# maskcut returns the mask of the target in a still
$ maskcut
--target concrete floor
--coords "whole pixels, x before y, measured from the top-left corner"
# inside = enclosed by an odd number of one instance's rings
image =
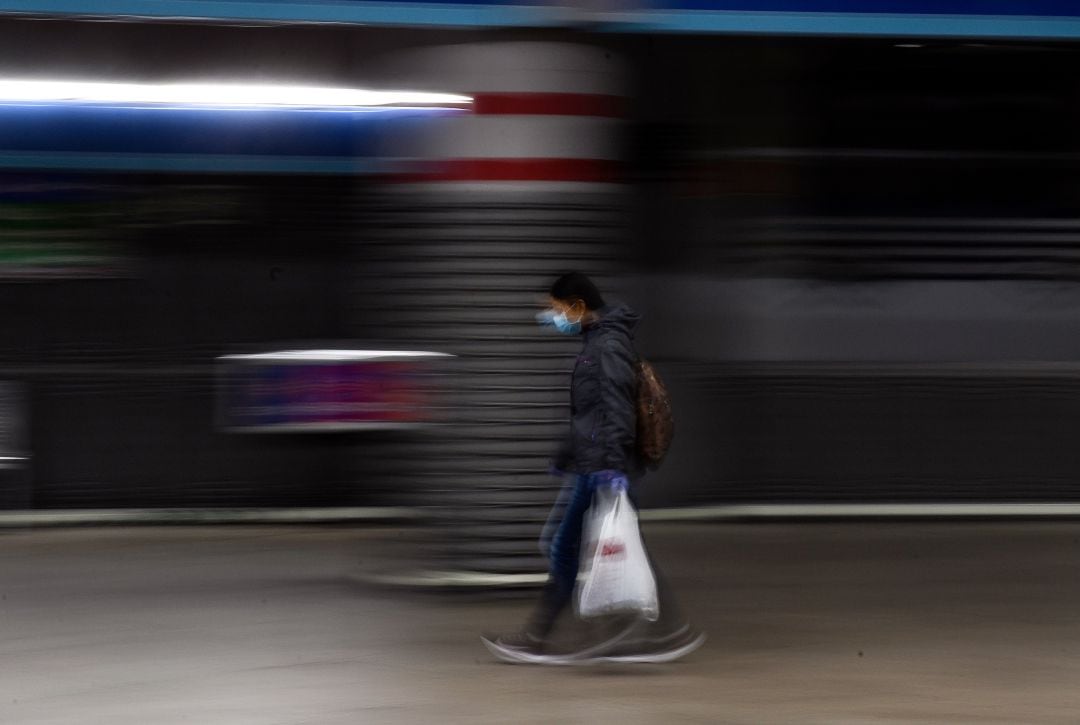
[[[525,614],[526,601],[424,595],[366,587],[351,577],[410,536],[400,530],[297,527],[95,529],[0,533],[0,723],[7,725],[85,724],[132,725],[323,725],[381,723],[937,723],[1080,723],[1080,523],[848,524],[648,525],[649,543],[694,620],[711,633],[705,648],[674,665],[645,667],[543,668],[502,665],[491,660],[476,638],[479,630],[513,628]]]

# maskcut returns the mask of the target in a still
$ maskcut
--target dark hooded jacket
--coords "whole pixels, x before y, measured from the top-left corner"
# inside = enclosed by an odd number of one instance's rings
[[[639,315],[627,306],[604,307],[598,311],[599,319],[582,330],[583,348],[576,361],[571,382],[571,421],[570,430],[554,462],[556,468],[562,471],[576,473],[592,473],[600,471],[617,471],[630,475],[638,471],[640,467],[635,450],[637,381],[636,367],[637,357],[633,344],[633,336],[640,319]]]

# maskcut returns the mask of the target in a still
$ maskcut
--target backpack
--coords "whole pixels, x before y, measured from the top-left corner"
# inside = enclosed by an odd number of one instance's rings
[[[674,434],[674,423],[668,391],[653,366],[647,361],[639,359],[636,366],[637,378],[637,425],[636,448],[642,462],[649,470],[659,467],[669,448]]]

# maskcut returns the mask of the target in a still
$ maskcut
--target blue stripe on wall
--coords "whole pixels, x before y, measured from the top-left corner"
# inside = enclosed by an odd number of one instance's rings
[[[1080,0],[653,0],[645,0],[646,9],[616,18],[605,28],[610,31],[715,32],[1059,38],[1076,38],[1079,34],[1071,20],[1080,18]],[[0,0],[0,12],[69,15],[172,17],[231,20],[295,21],[399,25],[486,27],[567,25],[566,9],[555,2],[484,0],[462,3],[451,0],[428,0],[424,3],[351,0],[263,0],[257,3],[234,0],[73,0]]]
[[[360,175],[383,173],[389,168],[376,159],[319,157],[245,156],[195,154],[87,153],[37,152],[12,152],[0,151],[0,168],[26,170],[111,171],[124,172],[233,173]]]
[[[100,0],[90,3],[85,0],[0,0],[0,13],[115,16],[304,22],[314,22],[475,27],[539,26],[561,25],[564,18],[562,10],[553,6],[496,3],[485,0],[467,4],[440,1],[421,3],[397,2],[324,2],[316,1],[240,2],[224,0]]]
[[[377,155],[379,138],[393,129],[415,127],[456,111],[445,109],[367,109],[355,111],[280,109],[246,109],[238,110],[120,106],[62,103],[30,105],[0,103],[0,150],[15,151],[169,154],[371,157]]]
[[[386,162],[380,160],[380,141],[395,133],[412,133],[437,119],[460,111],[445,109],[364,109],[358,110],[166,108],[67,103],[29,105],[0,103],[0,168],[197,172],[363,174],[383,172]]]
[[[164,17],[249,18],[292,20],[360,21],[368,18],[395,17],[443,22],[453,17],[463,20],[512,21],[544,15],[551,17],[554,4],[537,0],[475,0],[465,3],[455,0],[427,0],[423,2],[348,0],[264,0],[252,2],[241,0],[100,0],[90,3],[85,0],[0,0],[0,11],[113,15],[140,15]],[[937,15],[992,16],[1013,15],[1043,17],[1080,17],[1080,4],[1073,0],[650,0],[643,4],[650,10],[691,9],[705,11],[731,11],[753,13],[861,13],[899,15]]]
[[[1080,17],[1080,4],[1074,0],[654,0],[646,6],[651,10],[670,10],[731,11],[751,13],[811,13],[844,14],[855,13],[909,16],[915,15],[1009,16],[1013,15],[1039,17]]]

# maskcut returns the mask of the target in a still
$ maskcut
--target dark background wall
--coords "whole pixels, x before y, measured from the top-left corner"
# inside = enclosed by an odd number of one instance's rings
[[[640,123],[635,138],[641,273],[634,296],[648,316],[640,344],[672,381],[679,420],[673,456],[649,486],[650,503],[729,501],[1072,499],[1078,494],[1074,434],[1080,424],[1076,402],[1080,292],[1078,272],[1076,86],[1077,49],[1071,45],[898,40],[650,38],[639,49]]]
[[[1077,49],[1063,44],[623,35],[585,37],[627,58],[636,89],[626,145],[631,196],[622,253],[626,296],[648,315],[640,346],[668,377],[675,395],[679,431],[672,457],[645,495],[650,504],[761,500],[1075,499],[1080,472],[1070,439],[1080,420],[1075,398],[1080,313],[1076,106]],[[122,272],[100,279],[0,282],[0,378],[25,385],[32,469],[9,486],[5,500],[17,506],[326,505],[399,501],[401,472],[385,472],[385,462],[407,460],[408,439],[400,436],[248,436],[223,434],[213,427],[214,357],[246,344],[353,338],[379,328],[355,308],[353,273],[363,268],[371,220],[365,208],[372,186],[358,177],[107,176],[90,179],[106,188],[111,217],[98,221],[93,234],[119,246]],[[0,67],[11,76],[266,79],[350,85],[393,85],[383,61],[397,51],[423,44],[510,37],[583,39],[572,32],[463,32],[323,27],[257,27],[7,20],[0,24]]]

